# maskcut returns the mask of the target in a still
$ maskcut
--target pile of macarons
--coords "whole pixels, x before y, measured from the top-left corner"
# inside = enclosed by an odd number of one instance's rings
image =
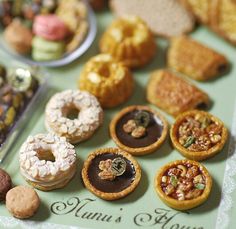
[[[34,37],[32,41],[32,56],[34,60],[41,61],[46,61],[50,60],[59,59],[65,52],[65,39],[69,36],[70,32],[66,25],[57,15],[53,14],[49,14],[47,15],[39,15],[35,17],[33,24],[33,32],[35,36]]]

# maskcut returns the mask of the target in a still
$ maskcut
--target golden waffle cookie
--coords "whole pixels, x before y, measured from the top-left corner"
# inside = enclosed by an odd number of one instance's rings
[[[79,86],[80,90],[85,90],[96,96],[100,103],[102,107],[107,108],[114,107],[126,101],[131,95],[133,91],[134,84],[133,77],[131,73],[128,68],[123,65],[122,63],[115,60],[108,54],[100,54],[90,59],[86,64],[80,76],[79,81]]]
[[[181,36],[183,37],[177,37],[172,39],[170,47],[168,51],[168,66],[179,72],[183,73],[192,78],[196,80],[205,81],[213,78],[223,73],[227,70],[228,65],[228,61],[224,56],[209,48],[196,41],[191,39],[192,38]]]
[[[123,17],[114,21],[108,28],[103,35],[100,41],[100,49],[102,53],[107,53],[111,55],[116,59],[123,62],[126,66],[131,67],[139,67],[143,66],[152,60],[156,52],[156,44],[152,33],[143,20],[138,17],[134,16],[126,16],[128,17]]]
[[[182,113],[182,112],[196,108],[200,108],[208,106],[209,102],[209,98],[207,94],[202,91],[195,86],[186,81],[181,77],[169,71],[165,70],[158,70],[153,72],[148,83],[147,90],[147,100],[151,103],[159,107],[159,108],[172,115],[175,116]]]

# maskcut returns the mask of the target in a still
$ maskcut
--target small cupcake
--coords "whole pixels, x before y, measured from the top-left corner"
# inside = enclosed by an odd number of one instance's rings
[[[134,83],[132,75],[128,68],[123,65],[122,63],[115,60],[108,54],[100,54],[90,59],[86,64],[81,74],[78,82],[80,90],[85,90],[96,96],[100,103],[103,108],[109,108],[114,107],[126,101],[131,95],[133,91]]]
[[[129,16],[127,17],[123,17],[115,20],[105,32],[102,37],[100,41],[100,51],[103,53],[108,53],[118,60],[124,62],[125,65],[132,68],[144,66],[146,64],[153,58],[156,52],[156,44],[152,33],[147,26],[146,23],[139,18],[135,16]]]

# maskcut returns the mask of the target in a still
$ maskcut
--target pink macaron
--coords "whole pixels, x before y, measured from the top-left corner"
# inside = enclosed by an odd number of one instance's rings
[[[63,21],[57,16],[53,14],[49,14],[51,15],[40,15],[36,16],[33,25],[33,31],[36,35],[48,40],[56,41],[57,40],[62,40],[68,35],[69,31],[67,27]]]

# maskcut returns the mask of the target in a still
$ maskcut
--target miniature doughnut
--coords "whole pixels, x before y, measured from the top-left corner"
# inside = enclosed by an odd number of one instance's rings
[[[48,131],[56,134],[60,136],[65,137],[71,143],[77,143],[85,140],[92,136],[96,129],[102,124],[103,120],[103,111],[98,101],[94,96],[87,92],[78,90],[67,90],[56,94],[51,98],[46,107],[45,116],[45,125]],[[76,119],[71,119],[68,117],[72,111],[76,112]]]
[[[41,190],[46,191],[64,187],[73,177],[76,171],[77,165],[76,160],[77,162],[74,146],[67,142],[66,138],[58,136],[54,134],[49,133],[47,134],[38,134],[34,136],[29,136],[23,144],[20,149],[19,156],[20,166],[20,170],[22,175],[26,180],[26,181],[34,187]]]

